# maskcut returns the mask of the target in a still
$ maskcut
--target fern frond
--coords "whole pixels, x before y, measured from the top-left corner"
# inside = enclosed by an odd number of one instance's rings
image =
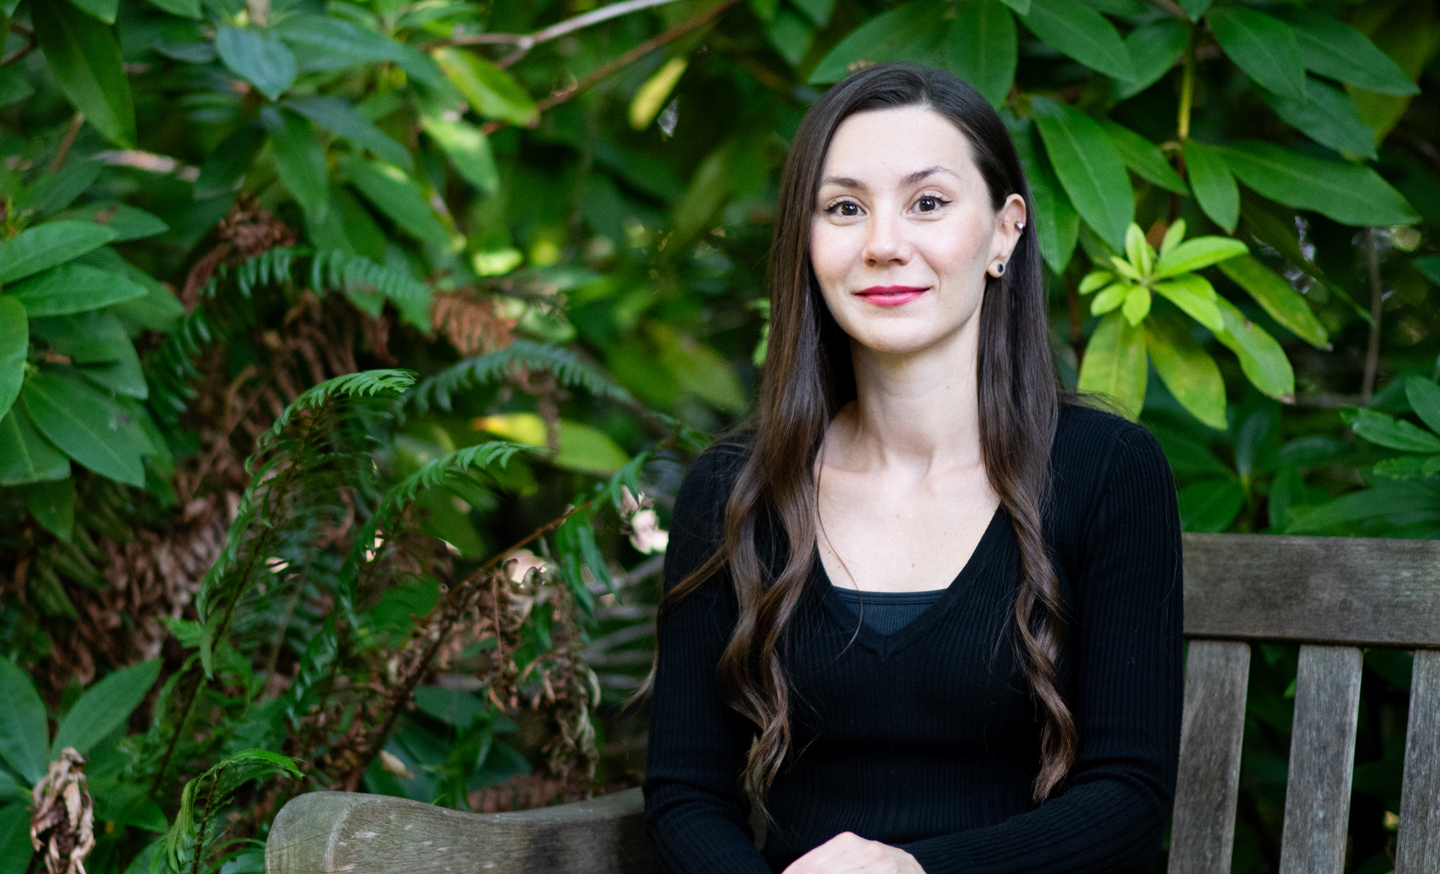
[[[442,484],[448,475],[464,471],[487,468],[497,465],[503,468],[518,453],[542,453],[544,448],[506,441],[489,441],[461,449],[429,462],[388,490],[376,515],[377,520],[388,518],[387,513],[394,513],[410,503],[421,490]]]
[[[517,339],[509,346],[493,352],[463,360],[422,381],[407,398],[407,402],[419,413],[428,412],[432,405],[446,411],[451,409],[453,395],[474,385],[498,380],[520,368],[553,373],[565,387],[579,387],[596,396],[610,398],[624,404],[636,404],[634,397],[597,368],[585,362],[572,350],[553,344]]]
[[[262,443],[268,438],[272,440],[280,434],[296,414],[318,408],[334,397],[372,397],[383,392],[404,392],[414,384],[416,375],[412,371],[396,369],[377,369],[338,376],[312,387],[301,394],[287,406],[266,435],[261,438]]]
[[[242,295],[247,298],[251,297],[254,288],[290,280],[293,261],[297,253],[293,248],[275,247],[250,258],[240,264],[236,271],[237,286]]]
[[[223,854],[227,843],[224,838],[229,810],[237,790],[247,782],[285,776],[300,778],[302,774],[292,759],[261,749],[247,749],[234,754],[185,784],[181,798],[181,806],[165,840],[165,860],[170,872],[189,874],[194,871],[209,872],[220,870],[205,863],[206,858]]]

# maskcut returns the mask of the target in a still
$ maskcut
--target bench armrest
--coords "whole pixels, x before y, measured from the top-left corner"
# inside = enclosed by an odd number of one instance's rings
[[[580,802],[513,813],[483,814],[466,813],[400,798],[357,793],[316,792],[298,796],[283,807],[272,824],[265,851],[266,874],[408,874],[420,870],[453,871],[459,874],[644,874],[655,871],[651,849],[643,829],[643,799],[639,788]]]

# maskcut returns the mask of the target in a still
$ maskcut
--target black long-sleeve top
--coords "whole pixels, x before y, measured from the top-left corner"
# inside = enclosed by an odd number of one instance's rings
[[[1062,410],[1051,460],[1052,495],[1044,514],[1044,531],[1069,615],[1070,636],[1061,657],[1061,691],[1077,723],[1079,754],[1062,787],[1041,805],[1031,800],[1043,717],[1017,659],[1011,626],[1020,554],[1007,513],[998,510],[969,561],[939,601],[889,637],[863,624],[832,590],[817,556],[789,635],[793,744],[767,799],[774,819],[762,851],[755,848],[739,781],[756,726],[727,706],[717,689],[716,666],[736,621],[737,601],[723,570],[673,607],[660,623],[645,786],[646,826],[662,869],[675,874],[776,872],[843,830],[906,849],[929,874],[953,872],[1122,872],[1146,867],[1159,847],[1174,796],[1180,727],[1182,612],[1180,530],[1171,470],[1156,442],[1143,428],[1102,412],[1066,404]],[[746,450],[743,441],[707,449],[688,472],[675,505],[665,571],[668,591],[719,546],[723,509]],[[773,543],[760,545],[778,564],[784,560]]]

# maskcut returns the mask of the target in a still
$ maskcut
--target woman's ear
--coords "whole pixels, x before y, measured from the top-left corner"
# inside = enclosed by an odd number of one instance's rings
[[[995,258],[1002,262],[1008,262],[1011,254],[1018,243],[1029,221],[1024,199],[1019,194],[1011,193],[997,213],[997,236],[1000,249]]]

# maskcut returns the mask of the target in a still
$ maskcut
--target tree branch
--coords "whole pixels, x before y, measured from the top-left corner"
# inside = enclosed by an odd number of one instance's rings
[[[736,5],[740,0],[726,0],[721,3],[685,22],[637,45],[629,51],[604,64],[573,85],[556,91],[536,104],[538,112],[543,112],[570,99],[576,94],[591,87],[626,66],[634,62],[655,49],[709,22]],[[497,119],[484,124],[481,129],[488,135],[505,126],[505,121]]]
[[[622,0],[557,23],[530,34],[491,33],[462,35],[427,43],[421,47],[425,50],[445,46],[494,44],[516,46],[516,51],[501,62],[502,67],[516,62],[536,45],[553,40],[573,32],[629,13],[672,3],[678,0]]]
[[[1380,277],[1374,229],[1366,227],[1364,234],[1364,242],[1367,252],[1368,271],[1372,294],[1371,313],[1371,322],[1363,375],[1361,398],[1362,406],[1368,406],[1371,402],[1378,365],[1379,346],[1383,297],[1383,290]]]

